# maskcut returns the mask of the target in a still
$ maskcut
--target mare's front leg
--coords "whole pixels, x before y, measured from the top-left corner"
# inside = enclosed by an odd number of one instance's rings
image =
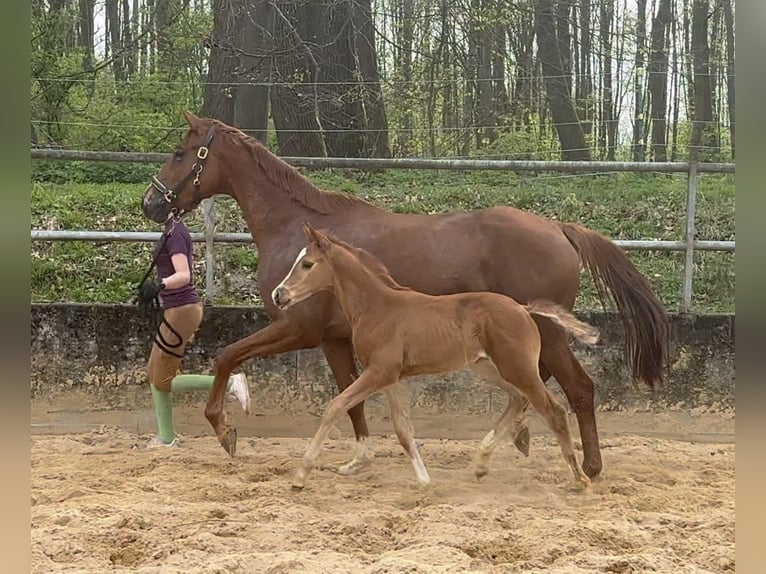
[[[301,329],[298,325],[283,317],[264,328],[224,348],[215,360],[215,380],[209,395],[205,411],[205,416],[212,426],[220,443],[230,456],[235,456],[237,437],[236,428],[229,425],[224,408],[224,402],[227,382],[232,371],[247,359],[272,355],[316,346],[319,341],[312,341]]]
[[[356,441],[352,457],[350,461],[338,467],[338,474],[349,475],[355,474],[372,464],[373,452],[370,436],[364,412],[364,400],[349,409],[348,414],[352,424]],[[355,361],[352,342],[348,339],[327,339],[322,342],[322,349],[335,378],[339,391],[342,392],[359,377]]]
[[[380,368],[371,365],[348,387],[330,402],[323,415],[318,429],[304,455],[302,462],[295,475],[292,486],[296,489],[302,489],[309,474],[314,466],[322,445],[333,426],[337,423],[344,413],[367,398],[372,394],[398,381],[399,371],[394,369]]]

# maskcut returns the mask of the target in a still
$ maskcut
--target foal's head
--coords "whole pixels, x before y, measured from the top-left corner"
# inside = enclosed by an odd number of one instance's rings
[[[158,223],[163,223],[171,213],[180,214],[194,209],[204,199],[218,193],[222,193],[224,185],[221,147],[216,145],[216,122],[210,119],[197,117],[189,112],[184,112],[189,129],[171,156],[162,167],[160,173],[152,179],[151,185],[145,191],[142,202],[142,209],[145,216]]]
[[[308,242],[306,246],[300,251],[292,267],[286,276],[272,292],[272,300],[277,307],[284,310],[306,299],[319,291],[334,291],[333,274],[329,258],[329,253],[332,243],[326,236],[309,225],[305,225],[304,229]]]

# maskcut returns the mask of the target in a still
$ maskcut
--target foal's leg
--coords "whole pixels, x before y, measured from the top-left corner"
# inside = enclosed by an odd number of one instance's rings
[[[519,394],[515,389],[511,389],[512,385],[507,384],[507,382],[499,378],[500,382],[496,383],[499,387],[508,392],[508,405],[498,421],[494,429],[489,431],[480,443],[479,450],[476,460],[474,472],[478,480],[489,473],[489,460],[496,446],[503,438],[511,426],[516,424],[515,416],[519,408],[519,404],[518,397],[514,397],[514,393]]]
[[[602,462],[595,413],[593,381],[572,352],[564,331],[547,319],[534,317],[541,334],[542,345],[541,350],[541,360],[556,379],[562,388],[572,409],[576,413],[583,449],[583,470],[591,478],[598,476],[602,469]]]
[[[545,385],[541,379],[536,365],[525,365],[523,359],[516,361],[509,357],[513,354],[514,348],[504,349],[505,357],[492,357],[499,360],[498,368],[502,376],[510,384],[511,379],[516,387],[524,393],[532,405],[545,421],[556,437],[563,455],[575,478],[576,483],[581,487],[585,487],[591,482],[580,466],[575,456],[573,442],[566,415],[566,411],[553,394]]]
[[[314,465],[322,445],[333,426],[352,407],[363,401],[372,394],[394,383],[398,380],[399,373],[377,369],[369,366],[355,381],[329,403],[321,419],[319,427],[304,455],[301,466],[297,470],[293,483],[293,488],[303,489],[307,477]]]
[[[246,360],[255,357],[262,357],[315,346],[319,342],[310,340],[296,324],[286,319],[280,319],[254,333],[225,347],[215,360],[215,379],[209,395],[205,411],[205,416],[214,429],[220,443],[230,456],[235,456],[237,437],[236,427],[229,425],[224,408],[224,401],[227,385],[231,372]]]
[[[528,400],[513,387],[509,387],[502,378],[492,361],[487,358],[481,358],[470,365],[471,369],[486,381],[507,391],[508,395],[508,405],[498,424],[507,415],[513,423],[514,433],[513,442],[517,449],[525,456],[529,456],[529,443],[530,439],[526,413],[529,405]],[[494,432],[494,436],[497,436],[497,427]],[[503,434],[508,431],[506,427]]]
[[[410,404],[409,389],[405,382],[400,382],[385,389],[396,434],[399,442],[409,456],[418,481],[422,485],[430,484],[430,478],[420,455],[419,450],[414,438],[414,429],[410,417]]]
[[[355,381],[359,377],[354,358],[352,342],[347,339],[330,339],[322,342],[322,349],[335,378],[340,393]],[[345,475],[355,474],[372,464],[373,453],[371,440],[364,413],[364,401],[349,409],[348,414],[355,433],[356,442],[351,460],[338,468],[339,473]]]

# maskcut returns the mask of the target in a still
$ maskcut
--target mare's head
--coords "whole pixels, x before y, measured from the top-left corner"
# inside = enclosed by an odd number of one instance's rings
[[[216,120],[197,117],[185,110],[184,114],[189,128],[171,156],[163,166],[159,174],[153,178],[143,197],[142,210],[146,217],[158,223],[165,222],[170,214],[180,215],[194,209],[204,199],[224,191],[223,170],[221,159],[222,148],[216,145]]]
[[[329,256],[332,245],[332,240],[306,223],[303,228],[307,238],[307,244],[299,253],[292,267],[286,276],[272,292],[272,299],[275,305],[283,310],[287,309],[320,291],[334,292],[333,271]]]

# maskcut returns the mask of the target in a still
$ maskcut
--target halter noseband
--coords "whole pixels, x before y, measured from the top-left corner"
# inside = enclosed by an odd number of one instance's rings
[[[192,166],[190,172],[174,187],[170,188],[160,181],[157,176],[151,176],[151,184],[156,190],[160,192],[167,203],[172,203],[176,199],[178,195],[192,178],[194,187],[198,192],[200,185],[199,177],[203,169],[203,164],[209,153],[209,148],[214,136],[213,126],[209,126],[203,145],[198,148],[196,156],[196,160]]]

